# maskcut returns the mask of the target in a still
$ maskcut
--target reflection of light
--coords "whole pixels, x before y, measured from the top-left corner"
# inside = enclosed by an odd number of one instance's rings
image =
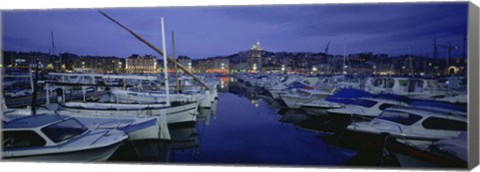
[[[228,77],[222,77],[221,76],[220,81],[227,82],[228,82]]]
[[[253,105],[256,105],[254,106],[258,108],[259,107],[259,103],[258,100],[252,99],[251,102]]]
[[[257,70],[257,64],[254,63],[253,66],[253,70]]]

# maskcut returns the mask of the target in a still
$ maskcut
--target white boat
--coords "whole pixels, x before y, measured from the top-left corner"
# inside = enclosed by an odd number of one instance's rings
[[[311,101],[324,99],[329,96],[333,94],[332,93],[327,91],[321,90],[316,90],[300,89],[296,89],[296,91],[293,91],[285,93],[280,94],[280,97],[287,107],[292,109],[296,109],[300,108],[303,103],[309,102]]]
[[[321,88],[332,91],[342,89],[349,88],[360,89],[360,85],[361,85],[359,80],[353,77],[346,75],[335,75],[333,76],[321,78],[323,79],[317,83],[316,86],[317,88]]]
[[[399,100],[395,100],[378,98],[359,98],[351,103],[344,106],[345,107],[327,110],[328,115],[350,116],[355,118],[370,119],[375,117],[379,115],[385,110],[391,107],[396,106],[407,106],[408,104]]]
[[[414,98],[421,98],[426,99],[439,98],[447,96],[447,90],[441,89],[437,81],[429,79],[414,78],[398,77],[377,77],[375,78],[368,78],[365,84],[365,90],[374,94],[386,93],[399,95],[406,96]]]
[[[7,122],[3,122],[2,158],[8,160],[35,161],[106,161],[128,137],[123,131],[108,129],[94,129],[88,128],[72,117],[56,115],[39,114],[22,117]]]
[[[436,101],[440,101],[449,103],[458,104],[462,104],[466,105],[468,103],[468,99],[467,92],[459,92],[461,93],[457,93],[446,95],[445,97],[435,98]]]
[[[467,132],[462,132],[458,137],[447,139],[442,139],[431,144],[419,145],[413,145],[405,143],[396,140],[388,142],[388,151],[395,156],[399,163],[403,167],[440,167],[463,168],[467,168],[468,162],[468,155]]]
[[[275,84],[272,84],[269,86],[265,88],[270,94],[274,99],[280,99],[280,94],[288,89],[289,89],[291,84],[297,81],[300,82],[300,83],[302,82],[297,80],[300,80],[301,78],[301,77],[297,75],[287,75],[283,77],[279,80],[281,81]]]
[[[120,117],[124,116],[129,117],[152,117],[164,115],[166,116],[166,120],[168,124],[186,122],[196,121],[196,116],[198,108],[198,102],[194,101],[190,101],[186,102],[173,102],[169,105],[163,104],[131,104],[109,103],[87,102],[71,102],[61,103],[59,106],[59,110],[72,115],[76,113],[80,115],[83,114],[90,114],[95,116],[112,117]]]
[[[346,104],[350,104],[359,98],[366,97],[372,97],[372,94],[369,93],[361,90],[355,89],[343,89],[333,95],[328,97],[329,98],[319,100],[315,100],[308,102],[302,103],[301,105],[301,109],[310,115],[328,115],[327,110],[332,109],[336,109],[345,107]]]
[[[53,114],[55,113],[59,115],[71,116],[74,117],[84,125],[89,128],[98,129],[114,129],[123,131],[128,134],[129,137],[128,140],[137,140],[160,139],[161,134],[160,131],[160,118],[156,117],[149,117],[141,118],[125,116],[114,116],[116,117],[99,116],[92,114],[70,113],[67,111],[55,111],[43,108],[39,108],[41,109],[37,109],[37,113],[42,114]],[[3,118],[7,120],[13,120],[17,118],[21,118],[27,116],[31,116],[31,108],[25,108],[23,109],[8,109],[4,111]]]
[[[131,103],[166,103],[166,96],[165,92],[161,92],[145,91],[144,92],[125,90],[112,90],[111,92],[110,90],[111,95],[110,97],[114,102]],[[173,101],[188,101],[195,100],[198,98],[193,95],[177,94],[170,94],[170,100]]]
[[[394,107],[384,111],[383,113],[369,122],[354,122],[347,127],[348,130],[360,135],[364,138],[378,137],[383,133],[387,133],[396,138],[398,138],[407,143],[415,145],[427,144],[442,139],[447,139],[456,137],[467,130],[467,120],[466,116],[459,115],[445,112],[412,107]]]

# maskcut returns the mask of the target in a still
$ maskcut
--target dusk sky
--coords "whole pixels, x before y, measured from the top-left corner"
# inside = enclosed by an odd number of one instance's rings
[[[263,48],[268,51],[307,52],[323,52],[327,43],[331,41],[329,54],[343,54],[343,41],[347,41],[347,53],[371,52],[378,53],[386,53],[392,55],[407,54],[410,49],[413,54],[433,56],[433,38],[437,36],[437,43],[446,45],[450,43],[460,48],[452,53],[457,57],[463,53],[464,35],[467,31],[468,2],[454,3],[379,4],[315,5],[240,6],[208,7],[177,7],[100,9],[137,33],[161,49],[161,32],[160,17],[165,17],[168,51],[171,55],[171,31],[175,32],[177,54],[189,56],[193,58],[203,58],[221,55],[228,55],[249,49],[256,41],[260,41]],[[35,51],[48,52],[51,47],[50,31],[54,33],[56,52],[69,52],[80,55],[98,55],[126,57],[132,54],[156,54],[142,43],[121,28],[98,13],[98,9],[69,10],[32,10],[2,11],[3,50],[12,51]],[[446,48],[438,48],[440,57],[446,57]]]

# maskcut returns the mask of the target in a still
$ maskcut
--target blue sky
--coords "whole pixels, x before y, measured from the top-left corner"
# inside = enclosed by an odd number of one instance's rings
[[[468,2],[458,2],[456,3],[366,4],[323,5],[287,5],[265,6],[182,7],[97,9],[65,10],[28,10],[2,11],[3,49],[18,51],[39,51],[48,52],[51,47],[50,32],[54,32],[56,52],[69,52],[81,55],[111,55],[125,57],[134,54],[156,54],[151,50],[112,22],[99,14],[97,10],[102,10],[137,33],[161,49],[160,17],[165,16],[168,51],[171,55],[171,32],[175,31],[175,38],[178,55],[185,55],[195,58],[203,58],[220,55],[230,55],[250,48],[257,40],[261,42],[263,48],[269,51],[308,52],[323,52],[327,43],[331,41],[329,52],[333,54],[343,54],[343,41],[347,41],[347,53],[371,52],[395,55],[408,53],[409,49],[414,54],[431,56],[433,52],[433,37],[437,36],[437,43],[445,45],[449,43],[460,48],[453,52],[454,56],[462,55],[464,35],[467,31]],[[446,56],[446,48],[439,48],[439,56]]]

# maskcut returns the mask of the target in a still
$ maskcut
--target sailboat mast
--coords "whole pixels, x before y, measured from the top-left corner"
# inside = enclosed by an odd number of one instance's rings
[[[177,63],[175,63],[175,68],[174,72],[175,70],[176,82],[176,93],[178,94],[180,90],[179,76],[178,74],[177,67]],[[173,59],[177,61],[178,57],[177,59],[175,44],[175,40],[174,33],[172,30],[172,41],[173,55]]]
[[[165,81],[166,99],[166,105],[169,106],[170,106],[170,101],[169,88],[168,71],[167,56],[166,43],[165,39],[164,24],[164,17],[161,17],[161,21],[162,39],[162,43],[163,53],[164,74]]]
[[[344,39],[344,51],[343,66],[343,74],[346,74],[346,67],[347,69],[346,62],[346,39]]]
[[[179,64],[173,59],[169,57],[161,51],[156,47],[150,43],[148,42],[137,34],[120,23],[111,17],[106,14],[106,13],[99,11],[99,13],[110,20],[115,23],[119,26],[124,29],[137,39],[152,49],[156,52],[165,57],[173,63],[176,63],[178,66],[178,68],[185,72],[187,74],[194,78],[196,80],[203,86],[208,90],[212,89],[207,85],[205,84],[203,80],[202,80],[196,76],[186,68],[180,64]]]
[[[414,77],[413,62],[412,61],[411,52],[410,48],[408,49],[409,53],[409,59],[410,63],[411,75],[412,79]]]

